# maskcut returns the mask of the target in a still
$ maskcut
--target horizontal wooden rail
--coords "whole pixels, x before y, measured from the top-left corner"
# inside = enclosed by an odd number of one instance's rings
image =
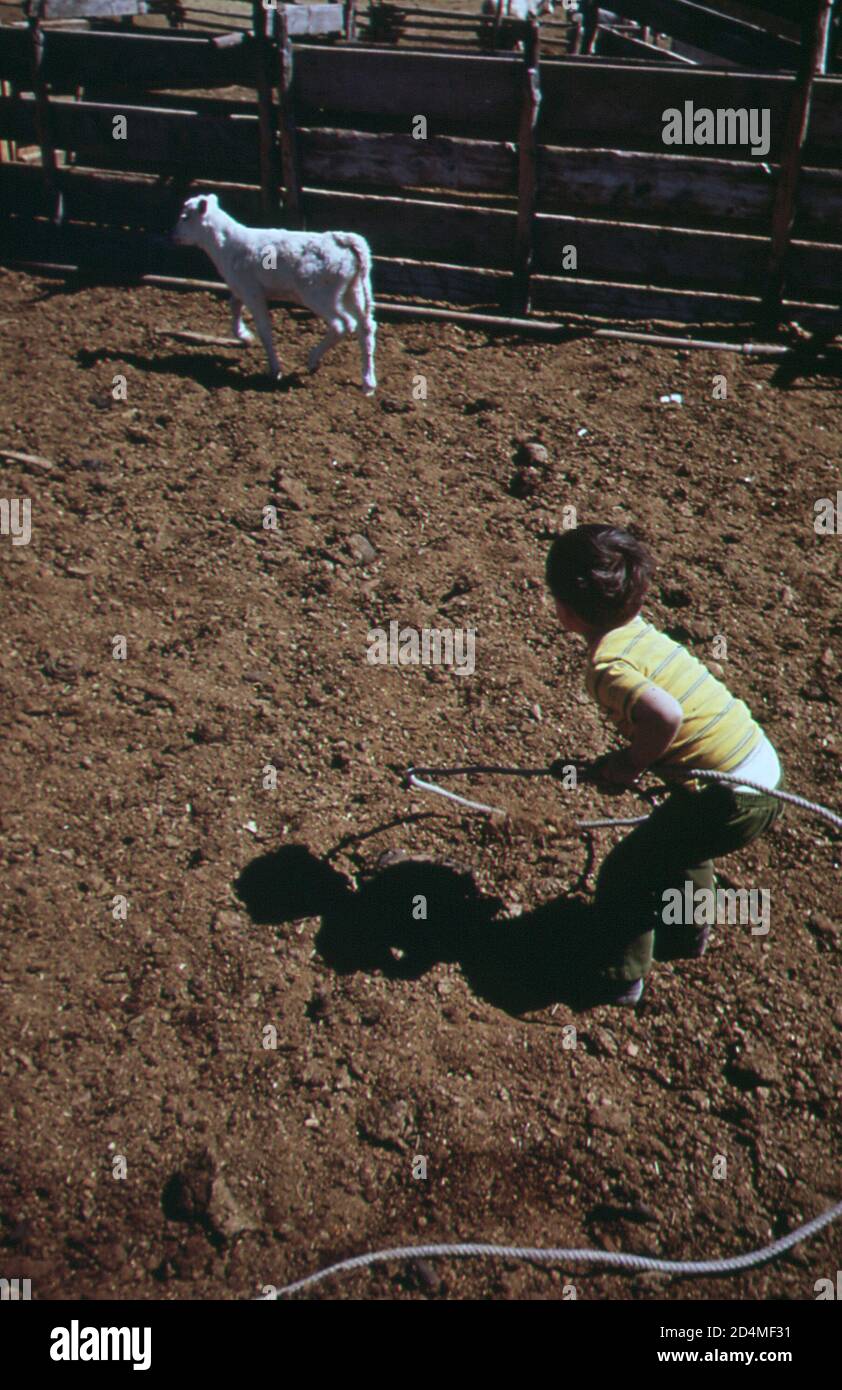
[[[756,22],[761,23],[766,14],[777,16],[789,21],[794,25],[799,23],[803,17],[804,7],[808,0],[739,0],[739,10],[751,9],[762,12]],[[729,6],[727,2],[723,4],[721,0],[703,0],[708,8],[728,12]]]
[[[796,68],[799,44],[771,34],[760,24],[731,17],[695,0],[619,0],[613,9],[620,14],[693,46],[737,63],[769,71]]]
[[[166,173],[183,169],[196,176],[238,172],[245,181],[259,174],[258,116],[204,116],[200,119],[190,112],[147,107],[55,100],[50,103],[54,147],[75,153],[79,162],[94,167]],[[30,144],[36,141],[35,101],[27,98],[0,98],[0,137]],[[126,138],[114,137],[124,129]],[[122,116],[126,127],[116,124]]]
[[[516,216],[512,211],[437,202],[324,191],[304,188],[304,207],[307,228],[326,230],[336,227],[360,233],[367,238],[376,254],[411,259],[421,254],[424,260],[451,262],[463,266],[505,270],[510,268],[513,260]]]
[[[230,48],[217,48],[210,38],[185,37],[177,33],[94,31],[67,29],[46,29],[44,33],[44,78],[66,92],[88,82],[130,87],[144,86],[209,88],[239,84],[253,86],[254,58],[251,44],[247,43]],[[26,31],[5,26],[0,28],[0,77],[25,84],[29,77],[27,62]]]
[[[766,239],[735,234],[604,222],[538,214],[534,234],[536,274],[558,275],[564,272],[565,247],[576,247],[576,268],[573,275],[588,280],[618,280],[742,295],[760,294],[764,286]],[[842,299],[842,246],[803,244],[792,247],[787,285],[793,292],[835,303]]]
[[[289,37],[343,35],[345,31],[345,13],[343,4],[288,4],[283,6]]]
[[[539,208],[615,219],[619,221],[666,222],[674,226],[740,230],[768,235],[775,188],[774,174],[757,162],[716,160],[609,150],[564,149],[544,146],[539,149]],[[842,240],[842,171],[810,168],[803,171],[796,231],[807,240]]]
[[[517,156],[511,144],[442,136],[417,141],[410,135],[302,128],[298,133],[303,177],[308,184],[338,187],[368,185],[392,189],[427,188],[462,192],[515,194],[517,186]]]
[[[540,143],[570,146],[593,146],[678,154],[689,153],[710,158],[740,158],[740,148],[730,144],[683,147],[663,144],[664,111],[670,108],[685,112],[685,103],[691,103],[694,110],[769,110],[771,149],[762,159],[773,163],[779,155],[794,82],[793,76],[709,71],[697,68],[607,66],[551,59],[541,65],[542,113],[538,134]],[[815,83],[813,114],[804,154],[808,163],[838,166],[842,144],[842,79],[824,77]]]
[[[599,58],[639,58],[647,62],[671,63],[681,66],[694,66],[693,60],[666,48],[651,44],[608,28],[599,28],[595,51]]]
[[[294,98],[301,125],[324,124],[315,118],[319,112],[340,112],[350,120],[361,117],[368,121],[377,118],[405,122],[409,134],[413,113],[425,115],[431,133],[436,133],[439,122],[477,130],[489,138],[516,138],[520,108],[521,61],[515,57],[428,54],[399,50],[376,50],[353,48],[320,48],[299,44],[295,54]]]
[[[610,320],[658,322],[694,325],[738,324],[751,325],[756,323],[761,304],[758,297],[719,296],[686,290],[665,290],[654,287],[577,280],[544,279],[536,276],[532,280],[533,306],[537,312],[571,314]],[[842,311],[835,305],[822,305],[789,298],[782,304],[783,318],[794,319],[805,328],[842,331]]]

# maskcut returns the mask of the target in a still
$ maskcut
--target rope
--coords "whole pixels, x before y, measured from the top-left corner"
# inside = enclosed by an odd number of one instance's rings
[[[410,1261],[432,1258],[495,1258],[564,1265],[585,1263],[628,1271],[645,1271],[692,1276],[735,1273],[771,1261],[842,1217],[842,1200],[769,1245],[728,1258],[693,1261],[673,1261],[647,1256],[600,1250],[510,1246],[482,1243],[446,1243],[380,1250],[348,1258],[264,1295],[261,1301],[272,1301],[313,1286],[330,1277],[390,1261]],[[419,778],[419,773],[443,776],[476,773],[521,776],[554,775],[550,768],[534,769],[473,765],[455,768],[409,768],[407,775],[408,784],[421,790],[432,791],[469,808],[489,814],[503,813],[496,808],[464,798]],[[690,778],[748,787],[812,812],[842,829],[842,817],[830,809],[792,793],[770,789],[735,775],[697,769],[685,770],[655,764],[654,769],[667,778]],[[580,828],[636,823],[645,817],[576,823]]]
[[[408,786],[421,790],[437,794],[467,808],[489,815],[505,816],[506,812],[501,808],[491,806],[470,800],[438,786],[434,783],[423,781],[412,772],[407,775]],[[613,825],[633,825],[649,819],[648,815],[638,817],[572,822],[577,828],[586,829],[600,828]]]
[[[590,1263],[628,1271],[650,1271],[681,1275],[727,1274],[747,1269],[774,1259],[803,1240],[810,1238],[842,1215],[842,1200],[819,1215],[769,1245],[728,1258],[696,1261],[675,1261],[640,1255],[600,1250],[510,1246],[480,1243],[435,1244],[375,1251],[346,1259],[278,1289],[274,1294],[264,1295],[260,1301],[271,1301],[312,1286],[331,1276],[394,1260],[414,1260],[443,1257],[452,1258],[484,1258],[516,1259],[546,1264]]]
[[[703,769],[683,769],[663,764],[653,764],[651,770],[668,779],[698,779],[746,787],[798,807],[825,819],[837,828],[842,830],[842,816],[825,806],[795,794],[771,788],[736,775]],[[527,777],[556,775],[553,768],[525,768],[482,765],[477,764],[451,768],[409,768],[407,772],[408,783],[441,794],[458,801],[463,800],[432,783],[419,783],[418,774],[435,774],[440,777],[464,774],[489,774]],[[623,819],[611,819],[598,822],[575,822],[584,829],[601,825],[627,824],[636,822]],[[495,808],[484,807],[479,803],[462,802],[489,813],[497,813]],[[571,760],[563,766],[587,767],[582,761]]]

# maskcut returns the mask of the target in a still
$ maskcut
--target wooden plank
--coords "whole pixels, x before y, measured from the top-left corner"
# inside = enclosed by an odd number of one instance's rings
[[[516,164],[514,152],[505,146],[443,138],[436,141],[416,142],[410,137],[327,131],[301,131],[301,142],[305,184],[337,188],[379,184],[390,191],[404,186],[399,180],[409,179],[408,187],[466,190],[474,189],[514,193],[516,186]],[[95,212],[97,197],[109,208],[122,189],[135,186],[128,180],[103,175],[101,192],[97,194],[95,174],[86,172],[85,177],[90,180],[90,196],[86,195],[85,208]],[[20,132],[23,143],[31,143],[33,136],[31,101],[23,108],[29,112],[29,123],[4,121],[4,104],[0,101],[0,139],[6,130]],[[13,166],[13,177],[25,180],[38,171],[22,166]],[[25,196],[23,183],[9,187],[8,196],[16,207],[15,199]],[[58,173],[71,182],[79,170],[70,169]],[[137,188],[152,190],[157,186],[150,180],[138,182]],[[251,221],[260,220],[260,206],[253,204]],[[212,136],[207,147],[212,148]]]
[[[175,341],[196,345],[206,345],[227,348],[241,348],[241,341],[237,338],[217,336],[189,330],[180,330],[165,326],[153,330],[156,336],[166,337]]]
[[[684,324],[714,324],[737,323],[752,325],[756,323],[760,300],[753,297],[721,296],[616,283],[595,283],[584,281],[535,278],[533,282],[533,305],[536,312],[573,313],[602,319],[657,321]],[[842,311],[836,306],[820,306],[789,298],[783,305],[787,318],[794,318],[805,327],[842,329]]]
[[[38,144],[38,128],[36,122],[36,111],[34,99],[30,96],[25,98],[2,96],[0,100],[0,138],[13,140],[22,145]]]
[[[765,231],[771,214],[774,180],[759,162],[732,161],[609,150],[584,150],[541,147],[538,156],[540,210],[590,214],[622,221],[668,221],[672,225],[702,226],[725,223]]]
[[[229,49],[215,47],[209,39],[185,38],[176,33],[89,31],[56,29],[48,31],[45,55],[45,78],[52,83],[60,83],[66,90],[91,82],[122,87],[193,87],[200,89],[236,85],[254,86],[254,47],[249,42]]]
[[[599,27],[596,37],[595,51],[598,56],[612,58],[637,57],[649,62],[668,62],[680,65],[693,65],[693,61],[675,52],[618,32],[609,28]]]
[[[9,80],[17,84],[25,84],[31,80],[31,68],[28,32],[25,27],[15,27],[3,24],[0,28],[0,79]]]
[[[150,175],[129,176],[76,167],[64,167],[57,170],[57,183],[64,197],[66,220],[77,222],[93,222],[105,226],[151,230],[167,234],[173,227],[184,196],[192,190]],[[49,211],[39,169],[21,164],[13,164],[0,169],[0,207],[21,219],[47,216]],[[202,190],[216,192],[225,210],[247,225],[259,225],[261,221],[260,189],[202,179]]]
[[[290,38],[343,35],[345,31],[346,23],[344,6],[340,4],[286,4],[277,7],[276,13],[284,15]]]
[[[534,276],[533,281],[533,306],[536,311],[573,313],[608,319],[658,321],[678,323],[752,323],[760,300],[738,297],[718,296],[616,283],[596,283],[583,280],[559,280]]]
[[[163,237],[120,229],[78,225],[67,222],[59,229],[46,221],[21,223],[16,219],[0,219],[0,255],[6,259],[19,259],[23,250],[28,259],[80,265],[93,272],[100,282],[123,282],[151,272],[206,277],[211,263],[199,249],[179,247]]]
[[[417,141],[410,135],[358,132],[330,129],[299,129],[299,145],[303,182],[331,187],[370,185],[394,189],[413,188],[447,189],[460,192],[515,193],[517,170],[516,154],[511,144],[439,136]]]
[[[212,177],[239,176],[241,180],[258,180],[260,173],[257,116],[197,117],[194,113],[146,107],[57,100],[49,104],[56,148],[75,152],[81,162],[90,166],[162,173],[189,170],[192,176],[208,175]],[[0,99],[0,133],[23,143],[32,139],[35,128],[33,98]],[[126,139],[113,139],[115,116],[125,116]]]
[[[151,11],[147,0],[43,0],[41,15],[42,20],[74,19],[79,18],[108,19],[147,14]]]
[[[622,224],[539,214],[536,219],[534,273],[556,275],[565,269],[565,248],[575,247],[577,263],[572,274],[591,280],[616,280],[748,295],[759,291],[763,282],[765,241],[760,238],[685,229]]]
[[[811,169],[802,169],[794,231],[798,238],[829,242],[842,239],[842,171]]]
[[[427,118],[429,134],[462,133],[489,139],[516,139],[519,108],[521,64],[516,58],[493,56],[454,56],[398,50],[376,50],[356,48],[320,48],[302,45],[296,47],[295,105],[300,125],[353,125],[360,119],[364,128],[376,119],[389,120],[409,132],[413,114],[422,114]],[[343,119],[317,119],[319,112],[340,113]]]
[[[618,148],[666,153],[683,153],[683,148],[663,145],[664,111],[670,107],[685,111],[685,102],[692,102],[695,109],[768,109],[770,113],[771,151],[763,157],[768,163],[777,159],[794,79],[784,76],[705,71],[694,67],[626,67],[578,59],[550,61],[541,65],[543,101],[537,139],[544,144],[584,147]],[[728,144],[688,147],[686,152],[705,157],[734,159],[741,156],[741,147]],[[830,120],[835,130],[842,115],[836,108]]]
[[[478,33],[481,27],[481,17],[479,13],[470,19],[458,18],[448,11],[439,11],[434,15],[426,16],[417,11],[403,9],[400,13],[402,35],[416,29],[434,32],[440,29],[448,30],[472,37]]]
[[[772,71],[787,68],[795,70],[798,56],[798,44],[772,34],[763,26],[734,18],[691,0],[619,0],[612,7],[617,13],[651,27],[657,31],[746,66]]]
[[[842,245],[821,245],[793,242],[790,246],[786,262],[785,297],[842,305]]]
[[[440,18],[444,15],[450,20],[456,20],[466,23],[472,23],[476,28],[482,16],[479,11],[433,9],[428,7],[414,6],[410,8],[406,6],[392,5],[387,8],[402,18],[413,17]]]
[[[805,0],[739,0],[739,8],[743,10],[747,9],[760,11],[756,23],[764,23],[766,15],[779,17],[790,21],[794,24],[799,23],[803,16]],[[727,12],[729,8],[728,0],[723,5],[722,0],[706,0],[710,8]]]
[[[810,165],[825,165],[838,168],[840,164],[840,151],[842,147],[842,77],[818,78],[814,83],[810,119],[804,150],[804,161]]]
[[[413,200],[321,191],[305,188],[303,200],[307,226],[315,230],[341,230],[358,232],[369,240],[374,255],[414,259],[422,252],[424,260],[478,267],[510,270],[513,263],[516,217],[514,212],[421,200]]]
[[[509,275],[467,269],[447,264],[428,264],[406,260],[374,257],[372,278],[375,295],[399,295],[412,300],[426,300],[443,303],[500,306],[509,288]]]
[[[602,150],[567,150],[548,146],[539,150],[539,209],[625,221],[666,222],[670,225],[766,233],[771,217],[775,183],[768,170],[754,163]],[[796,224],[797,233],[806,239],[831,241],[842,238],[842,171],[811,169],[803,170]]]

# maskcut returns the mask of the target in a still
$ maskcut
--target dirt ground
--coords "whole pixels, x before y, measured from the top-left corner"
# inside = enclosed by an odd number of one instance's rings
[[[210,294],[86,287],[0,271],[0,444],[53,464],[3,464],[2,496],[31,499],[31,543],[2,538],[3,898],[0,1273],[32,1279],[33,1297],[248,1298],[344,1256],[383,1246],[464,1239],[632,1250],[678,1259],[721,1256],[762,1245],[839,1199],[840,1061],[838,835],[793,810],[768,839],[725,864],[735,883],[771,891],[771,932],[721,926],[704,961],[656,966],[637,1013],[571,1005],[576,943],[587,930],[587,845],[580,835],[554,846],[491,830],[483,820],[403,787],[397,768],[472,760],[534,765],[603,752],[612,739],[583,693],[580,647],[558,629],[541,587],[547,539],[571,505],[579,519],[637,524],[660,561],[648,614],[708,661],[716,638],[725,679],[750,705],[780,750],[791,789],[839,808],[840,536],[815,533],[814,504],[842,488],[839,377],[803,376],[733,354],[662,351],[621,342],[540,343],[431,324],[381,323],[376,397],[360,395],[356,351],[340,347],[312,379],[302,371],[317,325],[279,310],[274,322],[288,382],[272,390],[260,350],[191,346],[158,335],[160,326],[227,334],[227,310]],[[838,1226],[769,1266],[733,1278],[692,1280],[476,1261],[384,1266],[317,1287],[312,1298],[559,1298],[572,1281],[580,1299],[808,1299],[839,1264]],[[476,629],[476,672],[369,664],[367,632],[389,624]],[[484,777],[459,789],[539,816],[636,814],[640,801]],[[549,461],[526,496],[511,482],[519,439],[542,441]],[[390,849],[446,856],[458,865],[379,866]],[[412,918],[415,894],[428,897],[427,921]],[[264,529],[264,507],[277,507],[277,529]],[[619,832],[596,834],[599,855]]]

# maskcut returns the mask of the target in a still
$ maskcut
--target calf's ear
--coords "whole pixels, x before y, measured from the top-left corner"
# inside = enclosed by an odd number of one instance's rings
[[[208,207],[208,198],[203,197],[197,200],[196,208],[199,215],[203,216],[206,214]]]

